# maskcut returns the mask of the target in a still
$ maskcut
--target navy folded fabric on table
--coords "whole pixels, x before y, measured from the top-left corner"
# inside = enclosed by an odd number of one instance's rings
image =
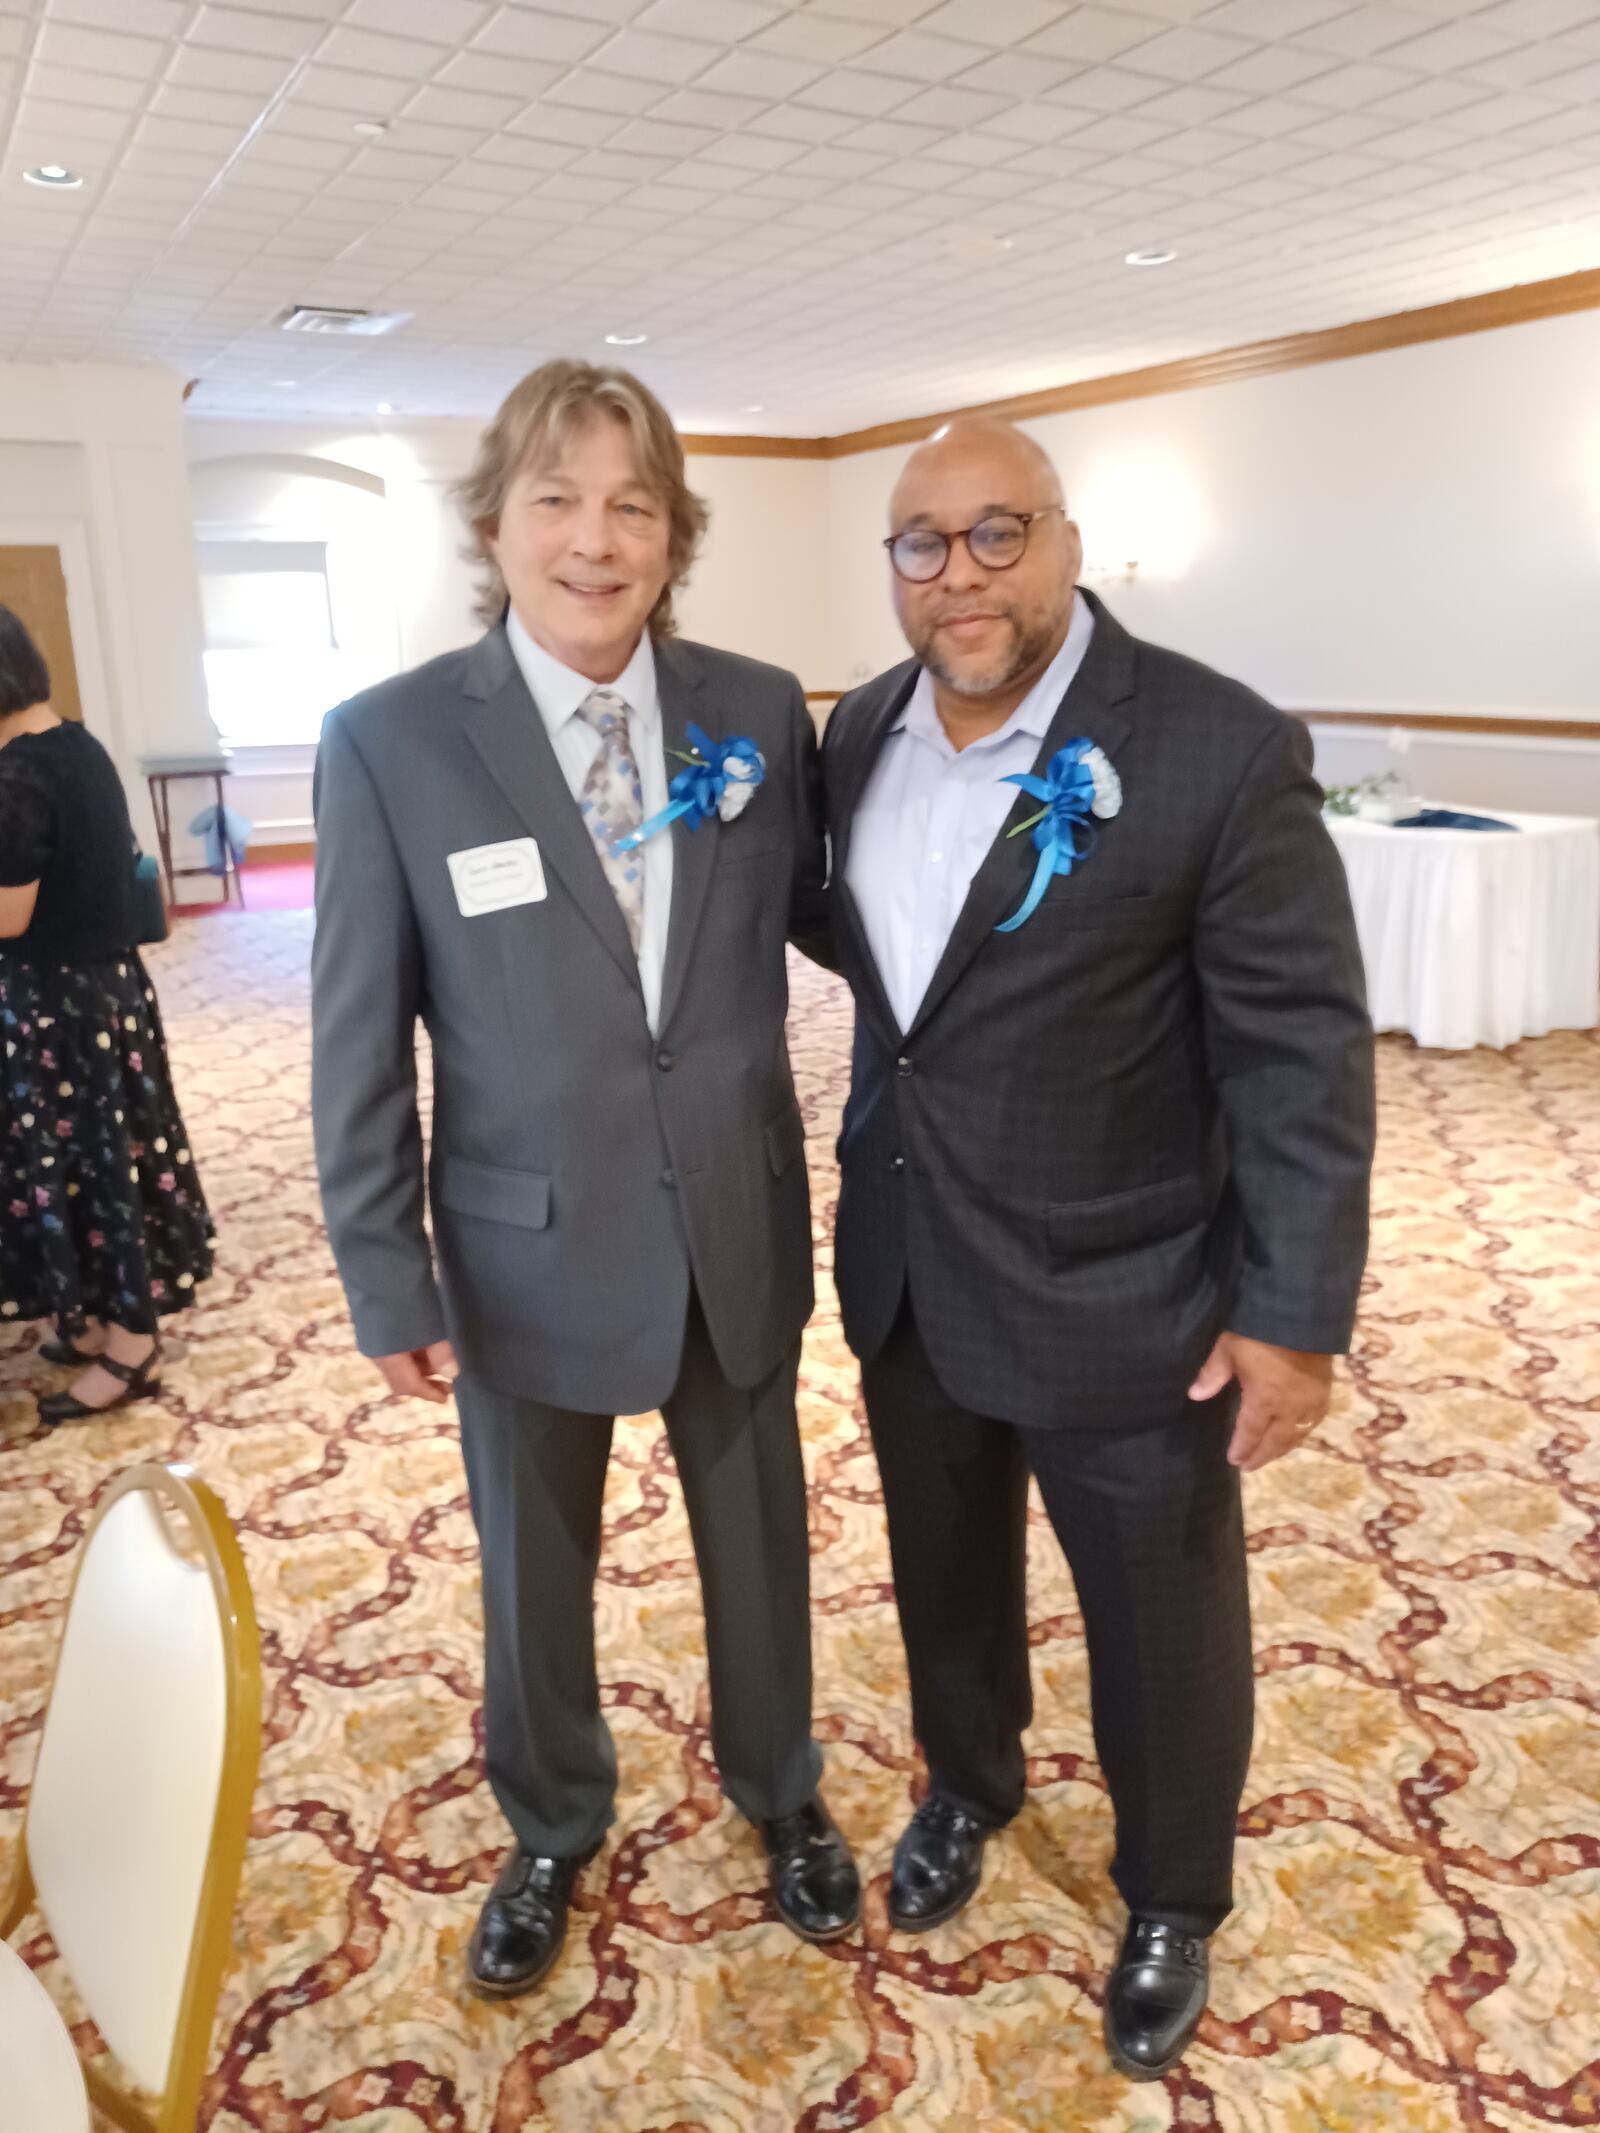
[[[1517,832],[1519,826],[1493,818],[1445,809],[1428,808],[1413,816],[1395,822],[1392,826],[1414,828],[1434,828]]]

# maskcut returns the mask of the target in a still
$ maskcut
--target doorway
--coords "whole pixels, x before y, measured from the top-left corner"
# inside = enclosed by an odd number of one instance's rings
[[[0,546],[0,603],[12,609],[34,637],[50,671],[52,705],[60,717],[82,723],[83,716],[67,599],[67,589],[60,549],[53,546]]]

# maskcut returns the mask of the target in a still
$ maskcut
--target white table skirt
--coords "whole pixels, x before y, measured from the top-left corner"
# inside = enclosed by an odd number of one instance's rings
[[[42,1986],[10,1944],[0,1939],[0,2133],[89,2133],[91,2120],[86,2090],[70,2035]]]
[[[1472,809],[1517,825],[1519,833],[1390,827],[1347,817],[1328,821],[1349,878],[1374,1024],[1379,1031],[1407,1031],[1423,1046],[1451,1049],[1506,1045],[1555,1030],[1595,1028],[1600,997],[1600,826],[1592,819],[1512,814],[1503,810]]]

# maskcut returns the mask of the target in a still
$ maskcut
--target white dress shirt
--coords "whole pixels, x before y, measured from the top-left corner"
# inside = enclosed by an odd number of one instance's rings
[[[903,1032],[911,1026],[976,875],[1019,795],[1003,779],[1030,772],[1057,710],[1087,651],[1095,625],[1087,602],[1076,597],[1068,632],[1053,662],[1003,726],[960,752],[953,747],[937,712],[931,675],[923,668],[906,706],[886,734],[851,828],[847,878],[892,1009]]]
[[[580,799],[588,771],[603,747],[599,734],[577,714],[596,686],[605,686],[627,703],[629,737],[640,778],[644,817],[647,821],[668,805],[668,778],[653,645],[646,630],[625,670],[615,682],[600,685],[562,664],[533,639],[512,608],[507,615],[507,635],[514,657],[546,727],[559,764],[575,803]],[[644,871],[643,911],[638,960],[647,1021],[653,1036],[658,1027],[673,882],[673,837],[669,830],[647,839],[641,849]]]

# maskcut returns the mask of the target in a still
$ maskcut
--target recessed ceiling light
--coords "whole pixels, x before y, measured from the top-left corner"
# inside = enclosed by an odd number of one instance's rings
[[[381,415],[391,415],[394,411],[392,404],[385,401],[377,402],[375,411]]]
[[[649,338],[646,334],[609,333],[604,337],[607,345],[621,347],[631,347],[644,344]]]
[[[299,381],[291,378],[278,378],[270,381],[275,388],[284,390],[297,389]]]
[[[746,407],[744,412],[753,415],[757,415],[765,412],[764,404],[760,403],[753,403]]]
[[[47,189],[64,190],[79,189],[84,182],[81,176],[58,164],[43,164],[25,170],[23,174],[25,182]]]
[[[366,119],[354,122],[352,130],[358,135],[367,138],[380,138],[389,130],[387,121]]]
[[[1178,255],[1173,250],[1161,248],[1153,248],[1132,251],[1125,255],[1125,264],[1131,267],[1142,268],[1163,266],[1176,260]]]

